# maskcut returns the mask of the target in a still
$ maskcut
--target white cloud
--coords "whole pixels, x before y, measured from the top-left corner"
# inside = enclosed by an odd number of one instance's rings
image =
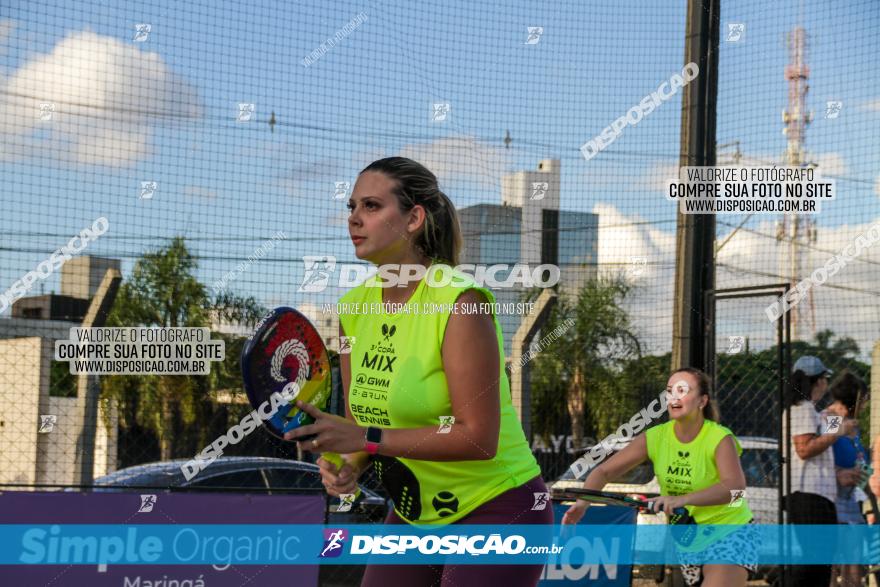
[[[611,204],[600,203],[591,210],[600,216],[598,256],[601,270],[605,273],[622,272],[633,286],[625,305],[648,352],[665,352],[671,349],[675,270],[675,228],[658,229],[636,214],[627,216]],[[851,336],[857,341],[863,354],[870,353],[880,321],[880,305],[875,302],[880,291],[877,277],[880,273],[880,243],[877,243],[812,292],[818,331],[829,327],[837,336]],[[772,284],[784,281],[781,266],[787,247],[775,240],[775,217],[757,216],[731,238],[717,256],[716,283],[718,289]],[[775,331],[766,318],[764,308],[774,300],[769,297],[719,303],[717,334],[723,341],[727,335],[743,334],[752,337],[752,348],[762,348],[775,343]],[[824,265],[826,260],[880,220],[876,218],[863,223],[827,228],[819,224],[818,242],[803,250],[802,265],[805,275]],[[719,224],[717,241],[720,245],[734,228]],[[631,257],[646,257],[646,266],[640,269],[631,263]],[[741,217],[718,216],[722,222],[738,224]]]
[[[863,110],[873,112],[880,112],[880,99],[876,99],[864,103],[860,105],[860,109]]]
[[[510,165],[505,149],[482,143],[473,137],[463,136],[444,138],[429,143],[405,145],[401,150],[400,156],[410,158],[424,165],[436,175],[442,186],[453,181],[463,180],[484,186],[499,189],[502,175],[507,172]]]
[[[639,187],[666,193],[666,182],[679,178],[679,164],[675,162],[656,161],[646,170],[645,174],[638,178],[636,184]]]
[[[0,97],[0,130],[5,148],[0,148],[0,158],[8,160],[31,156],[54,156],[74,163],[122,167],[130,165],[150,154],[152,127],[168,120],[199,117],[200,109],[195,89],[171,71],[159,55],[112,38],[85,31],[70,34],[58,43],[49,54],[36,56],[15,71],[3,85]],[[40,120],[40,103],[55,104],[51,121]]]
[[[644,219],[638,215],[627,216],[611,204],[599,203],[593,207],[592,212],[599,215],[598,261],[601,275],[623,274],[633,287],[624,305],[630,316],[647,353],[662,353],[668,350],[671,343],[672,321],[672,297],[674,280],[675,236],[673,232],[664,231],[643,223]],[[639,266],[633,258],[644,258],[645,266]]]
[[[870,353],[880,319],[880,307],[875,300],[879,293],[877,276],[880,272],[880,242],[862,252],[857,259],[850,262],[822,285],[811,289],[816,319],[816,330],[830,329],[840,336],[850,336],[857,340],[863,353]],[[787,258],[788,245],[775,241],[775,219],[767,218],[751,228],[770,237],[743,231],[738,232],[719,254],[718,287],[736,287],[785,281],[782,261]],[[817,242],[801,250],[801,280],[823,265],[828,259],[842,250],[867,229],[880,222],[880,217],[860,223],[829,228],[819,224]],[[761,298],[760,315],[772,300]],[[804,300],[798,306],[809,311],[808,301]],[[811,333],[805,332],[804,337],[810,339]]]
[[[189,185],[184,187],[183,192],[185,196],[208,199],[215,199],[218,193],[214,190],[200,186]]]
[[[599,237],[598,254],[600,267],[612,267],[619,266],[626,269],[632,256],[647,256],[650,265],[652,256],[656,262],[660,258],[674,253],[674,236],[654,228],[648,224],[640,224],[645,220],[637,215],[627,216],[611,204],[599,203],[593,207],[592,213],[599,215]],[[649,266],[643,276],[647,279],[651,279],[651,270]]]
[[[811,158],[818,164],[818,171],[824,176],[838,176],[845,175],[849,170],[845,160],[841,154],[836,152],[830,152],[826,153],[816,154]]]
[[[0,19],[0,55],[5,55],[9,37],[16,28],[16,22],[11,19]]]

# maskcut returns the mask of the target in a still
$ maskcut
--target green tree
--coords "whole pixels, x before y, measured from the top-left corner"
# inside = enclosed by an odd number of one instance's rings
[[[103,378],[102,401],[106,404],[113,402],[119,409],[120,423],[124,428],[137,424],[157,436],[161,460],[192,453],[194,446],[200,446],[207,441],[208,426],[191,426],[197,421],[204,423],[210,421],[209,414],[213,411],[212,392],[221,389],[241,389],[241,378],[238,372],[239,340],[236,353],[235,337],[213,333],[212,337],[226,340],[226,361],[213,363],[210,376],[156,375],[132,376],[111,376]],[[198,262],[187,248],[183,237],[175,237],[167,246],[143,255],[135,264],[131,276],[122,285],[108,319],[107,326],[209,327],[213,318],[254,324],[265,311],[253,298],[241,298],[231,294],[222,294],[212,299],[194,275]]]
[[[848,363],[853,359],[850,358],[859,355],[860,350],[855,340],[850,337],[839,337],[831,344],[836,335],[831,329],[826,329],[816,333],[815,338],[816,342],[815,349],[815,354],[827,365],[836,365]]]
[[[562,334],[536,357],[531,365],[533,423],[536,432],[546,437],[558,424],[560,417],[567,417],[571,424],[572,443],[575,448],[584,446],[584,435],[588,430],[599,434],[608,433],[637,410],[640,394],[638,390],[622,383],[621,372],[627,363],[641,356],[641,346],[628,316],[622,305],[631,288],[622,277],[589,280],[575,297],[561,296],[541,331],[540,339],[555,331]],[[533,300],[538,292],[532,291],[528,297]]]

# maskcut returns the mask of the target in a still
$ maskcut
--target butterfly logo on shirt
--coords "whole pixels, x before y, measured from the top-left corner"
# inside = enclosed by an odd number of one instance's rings
[[[674,459],[672,464],[667,467],[667,474],[682,477],[686,477],[690,478],[692,475],[692,466],[689,460],[690,452],[688,451],[684,451],[678,450],[677,453],[678,458]]]
[[[384,340],[389,341],[390,337],[394,335],[397,329],[396,325],[393,325],[389,328],[387,324],[382,324],[382,333],[384,337]]]

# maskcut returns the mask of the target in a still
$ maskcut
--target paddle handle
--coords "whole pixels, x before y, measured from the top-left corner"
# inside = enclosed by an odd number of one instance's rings
[[[673,515],[680,516],[687,516],[689,513],[687,509],[683,507],[673,509]],[[650,512],[655,513],[654,507],[655,501],[649,501],[646,503],[646,507]]]
[[[337,469],[341,469],[345,463],[341,456],[337,453],[331,452],[325,452],[321,454],[323,458],[337,467]],[[355,499],[360,498],[361,491],[359,487],[356,487],[355,495]]]

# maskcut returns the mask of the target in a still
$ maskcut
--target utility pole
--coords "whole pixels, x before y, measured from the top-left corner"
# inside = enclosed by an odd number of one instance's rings
[[[787,36],[790,62],[785,68],[785,77],[789,85],[788,106],[783,113],[784,133],[787,138],[787,147],[785,155],[785,165],[793,167],[807,167],[804,146],[805,131],[814,116],[806,108],[805,98],[809,88],[808,82],[810,71],[806,61],[806,31],[798,25]],[[804,272],[804,247],[817,241],[817,229],[815,221],[809,216],[796,213],[786,213],[777,225],[777,242],[789,244],[786,254],[782,255],[780,272],[793,286],[802,279]],[[808,289],[800,303],[790,310],[791,340],[803,339],[808,327],[813,337],[816,329],[814,298]]]
[[[75,463],[75,471],[79,476],[79,485],[88,486],[94,482],[95,453],[96,439],[98,428],[102,424],[99,420],[99,404],[101,388],[98,376],[83,374],[78,374],[77,397],[83,411],[83,424],[76,442]],[[81,326],[83,328],[103,327],[111,310],[122,281],[121,274],[118,269],[112,268],[107,270],[90,304]]]
[[[715,273],[714,258],[715,214],[695,214],[685,215],[677,212],[675,289],[673,315],[672,367],[689,366],[704,368],[707,362],[705,346],[707,332],[711,330],[706,318],[710,314],[704,306],[704,291],[714,289]],[[683,88],[680,142],[680,166],[715,166],[716,118],[720,8],[720,0],[688,0],[684,63],[696,62],[699,67],[700,75]]]

